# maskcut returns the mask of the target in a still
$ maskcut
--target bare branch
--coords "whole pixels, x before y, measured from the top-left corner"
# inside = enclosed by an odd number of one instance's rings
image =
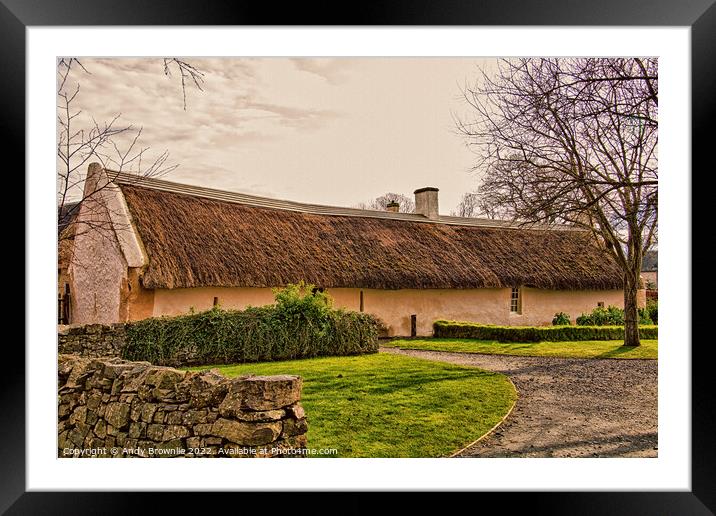
[[[186,112],[186,92],[187,82],[190,80],[199,91],[203,91],[202,85],[204,82],[204,73],[194,66],[187,62],[177,58],[164,58],[163,63],[165,77],[171,77],[171,67],[176,66],[180,76],[183,99],[183,107]]]
[[[62,58],[58,60],[57,68],[59,84],[57,90],[58,94],[62,91],[69,76],[74,64],[87,74],[91,74],[84,66],[81,61],[75,58]]]

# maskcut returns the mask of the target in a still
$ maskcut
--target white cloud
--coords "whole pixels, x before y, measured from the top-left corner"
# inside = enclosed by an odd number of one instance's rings
[[[410,195],[415,188],[431,185],[441,188],[441,211],[448,214],[464,192],[474,189],[474,178],[467,173],[473,157],[453,131],[451,113],[465,108],[458,99],[460,83],[475,75],[476,59],[398,58],[186,58],[204,73],[203,92],[187,82],[185,112],[180,81],[176,68],[166,78],[162,58],[81,59],[89,74],[74,69],[72,77],[82,83],[77,102],[83,113],[77,122],[104,121],[121,112],[121,123],[143,127],[142,140],[154,155],[169,150],[171,162],[181,166],[166,179],[302,201],[349,206],[392,190]]]

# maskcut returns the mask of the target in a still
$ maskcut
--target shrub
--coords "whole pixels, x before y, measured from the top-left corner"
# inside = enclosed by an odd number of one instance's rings
[[[219,364],[262,361],[283,360],[321,356],[338,356],[377,352],[379,321],[369,314],[333,309],[330,297],[322,292],[314,292],[312,286],[301,283],[274,291],[276,304],[262,307],[250,307],[244,310],[226,310],[215,307],[207,311],[179,316],[151,318],[127,324],[123,357],[132,360],[144,360],[161,365]]]
[[[486,325],[473,323],[439,320],[434,323],[434,338],[459,338],[508,342],[572,341],[603,340],[620,340],[624,338],[624,326],[561,326],[527,327]],[[658,339],[658,326],[641,326],[639,329],[640,337],[646,339]]]
[[[575,319],[578,326],[620,326],[624,324],[624,310],[611,305],[606,308],[602,307],[597,307],[588,314],[582,314]],[[638,309],[639,325],[651,325],[655,323],[651,317],[648,309]]]
[[[647,308],[639,308],[638,311],[639,323],[637,324],[642,325],[653,325],[654,323]]]
[[[650,319],[651,319],[654,324],[658,324],[658,301],[655,299],[647,300],[646,306],[646,310]]]
[[[575,319],[575,321],[576,325],[581,326],[594,325],[591,315],[583,313]]]
[[[571,325],[571,321],[569,315],[563,312],[560,312],[556,314],[552,321],[552,325],[557,326],[567,325]]]
[[[315,289],[313,285],[307,284],[301,282],[297,284],[291,284],[283,288],[273,289],[276,305],[276,314],[278,318],[287,321],[294,320],[317,321],[324,321],[330,312],[332,304],[332,300],[328,294]]]
[[[576,320],[576,324],[582,326],[622,325],[624,323],[623,310],[611,305],[607,308],[601,307],[597,307],[589,314],[581,314]]]

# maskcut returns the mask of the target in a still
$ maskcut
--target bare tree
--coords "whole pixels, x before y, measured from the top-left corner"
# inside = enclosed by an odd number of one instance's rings
[[[378,197],[366,203],[360,203],[355,207],[362,209],[382,211],[386,211],[388,203],[396,202],[400,205],[398,211],[401,213],[413,213],[415,210],[415,206],[414,199],[404,194],[393,193],[389,192]]]
[[[463,195],[455,210],[450,213],[454,216],[472,218],[480,218],[497,219],[510,218],[511,214],[501,206],[496,206],[487,201],[480,193],[474,192],[468,192]]]
[[[639,346],[637,297],[643,253],[657,242],[658,130],[658,63],[656,58],[531,59],[501,60],[497,73],[491,76],[484,72],[474,86],[464,91],[466,100],[473,109],[474,118],[458,121],[458,127],[479,155],[475,168],[483,174],[478,192],[486,204],[501,209],[508,209],[513,219],[527,223],[540,222],[568,223],[592,231],[623,271],[625,319],[625,346]]]
[[[478,217],[478,209],[479,195],[476,193],[472,193],[468,192],[463,195],[455,210],[451,212],[451,216],[466,217]]]
[[[142,127],[120,124],[120,114],[100,123],[90,116],[81,117],[82,111],[74,107],[81,90],[81,78],[88,78],[92,74],[78,58],[60,58],[57,65],[58,130],[57,151],[57,193],[58,213],[62,214],[63,222],[73,221],[83,205],[85,212],[93,207],[99,210],[103,203],[83,202],[100,194],[107,184],[100,184],[90,190],[83,187],[86,177],[85,171],[89,163],[95,161],[113,173],[126,172],[136,174],[138,178],[161,176],[175,169],[178,165],[168,165],[169,152],[165,151],[148,160],[149,147],[141,145]],[[164,58],[163,63],[165,75],[171,76],[171,68],[176,67],[180,74],[184,109],[186,109],[186,87],[189,79],[200,91],[204,73],[194,66],[177,58]],[[101,235],[109,236],[110,225],[108,217],[92,215],[85,217],[82,226],[71,223],[58,235],[60,242],[73,239],[79,231],[96,231]]]

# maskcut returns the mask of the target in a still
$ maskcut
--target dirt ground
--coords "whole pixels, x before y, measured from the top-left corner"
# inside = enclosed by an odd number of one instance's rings
[[[658,457],[657,420],[657,360],[575,359],[543,357],[523,357],[409,350],[381,348],[381,352],[397,353],[427,359],[477,367],[506,374],[511,378],[519,392],[519,398],[510,416],[493,433],[461,452],[458,457]]]

